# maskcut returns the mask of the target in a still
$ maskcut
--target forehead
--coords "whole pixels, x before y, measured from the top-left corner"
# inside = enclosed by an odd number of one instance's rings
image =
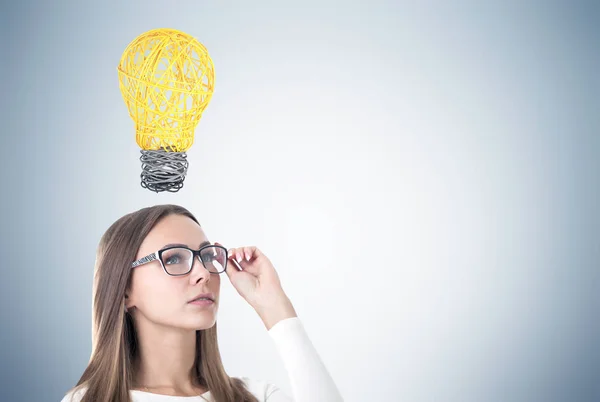
[[[137,257],[142,256],[162,248],[168,244],[174,243],[183,244],[193,249],[198,248],[200,244],[208,240],[205,233],[198,224],[188,217],[180,215],[169,215],[158,222],[143,241]]]

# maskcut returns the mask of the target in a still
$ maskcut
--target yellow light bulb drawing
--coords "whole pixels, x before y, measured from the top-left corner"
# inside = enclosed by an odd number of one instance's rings
[[[182,188],[188,169],[187,152],[194,142],[194,132],[213,95],[215,75],[213,63],[207,50],[197,39],[183,32],[173,29],[162,28],[148,31],[140,35],[129,44],[122,55],[118,68],[119,86],[130,116],[135,123],[136,141],[141,150],[140,160],[142,163],[141,186],[157,193],[162,191],[177,192]]]

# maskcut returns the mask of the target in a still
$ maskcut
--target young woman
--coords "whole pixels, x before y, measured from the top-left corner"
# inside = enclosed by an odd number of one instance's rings
[[[341,395],[313,346],[282,287],[275,269],[267,257],[256,246],[227,249],[218,243],[211,243],[195,217],[185,208],[175,205],[159,205],[142,209],[119,218],[103,235],[98,248],[94,277],[92,354],[88,365],[76,386],[65,395],[61,402],[238,402],[289,402],[342,402]],[[250,377],[234,378],[228,376],[221,361],[217,341],[216,317],[220,298],[220,281],[223,276],[228,277],[237,292],[254,308],[272,339],[287,371],[293,394],[290,398],[274,385]]]

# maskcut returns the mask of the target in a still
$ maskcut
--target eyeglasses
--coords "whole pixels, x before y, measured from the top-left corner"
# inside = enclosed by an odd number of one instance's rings
[[[188,274],[192,269],[194,258],[196,255],[206,270],[213,274],[220,274],[226,271],[228,256],[227,248],[216,245],[206,245],[197,250],[193,250],[184,246],[174,246],[166,247],[142,258],[132,263],[132,268],[134,268],[153,261],[158,260],[167,274],[173,276],[180,276]]]

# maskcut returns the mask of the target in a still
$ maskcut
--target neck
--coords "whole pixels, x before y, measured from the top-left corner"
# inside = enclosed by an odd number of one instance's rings
[[[199,387],[193,376],[196,351],[196,330],[180,329],[158,325],[140,317],[136,322],[136,329],[138,344],[137,356],[134,364],[135,368],[134,387],[151,392],[198,395]]]

